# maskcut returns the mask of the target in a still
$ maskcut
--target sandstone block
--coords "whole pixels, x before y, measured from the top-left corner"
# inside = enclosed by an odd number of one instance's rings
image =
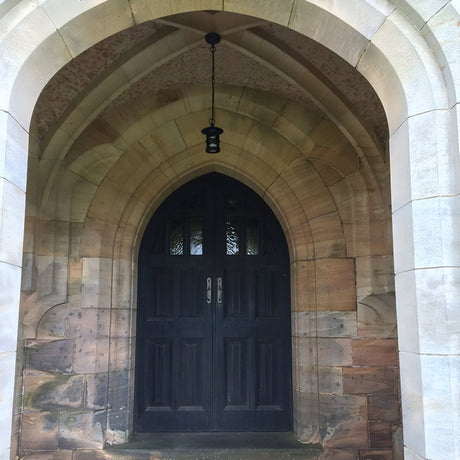
[[[108,337],[110,328],[110,309],[99,309],[95,310],[91,309],[81,309],[79,310],[72,310],[69,312],[67,324],[67,336],[70,338],[97,338]]]
[[[334,212],[319,216],[309,221],[312,233],[314,244],[315,258],[335,258],[346,257],[346,245],[343,232],[342,225],[338,212]]]
[[[364,366],[398,366],[398,346],[397,339],[357,339],[352,341],[352,347],[353,365]]]
[[[314,253],[313,242],[311,232],[307,221],[299,226],[293,228],[289,228],[287,234],[287,238],[289,246],[290,253],[292,254],[292,260],[297,261],[313,259],[314,257]]]
[[[337,312],[332,311],[328,312],[305,312],[293,313],[293,318],[295,325],[294,329],[297,336],[321,337],[354,337],[357,335],[356,312]]]
[[[75,339],[73,346],[74,357],[73,364],[73,368],[76,373],[98,373],[107,372],[108,368],[109,352],[109,339]]]
[[[112,338],[119,337],[128,337],[130,332],[131,310],[127,309],[111,309],[111,322],[110,333]]]
[[[369,426],[370,442],[371,447],[380,448],[392,448],[392,424],[387,422],[369,422]]]
[[[318,378],[319,392],[326,394],[343,394],[343,386],[342,367],[324,367],[320,366],[318,369]]]
[[[68,304],[59,304],[49,309],[43,316],[40,320],[37,330],[37,337],[42,338],[65,338],[65,329],[66,321],[68,314]]]
[[[392,451],[387,449],[378,450],[376,449],[363,449],[359,451],[359,460],[393,460],[392,453]]]
[[[368,445],[367,432],[367,403],[366,398],[357,396],[320,395],[319,401],[320,409],[320,432],[324,447],[353,447],[357,448]]]
[[[106,411],[101,411],[97,412],[61,412],[59,415],[59,448],[64,449],[74,449],[91,448],[102,449],[104,442],[104,433],[106,429]]]
[[[396,309],[395,297],[394,292],[389,294],[373,295],[368,296],[358,302],[358,331],[360,337],[374,337],[397,338]]]
[[[395,287],[393,261],[393,255],[381,255],[379,256],[370,256],[356,257],[356,290],[359,298],[366,297],[373,294],[384,294],[395,291]]]
[[[110,305],[110,301],[112,277],[112,262],[110,259],[98,258],[83,258],[82,281],[82,308],[108,308]],[[104,230],[100,229],[96,230],[99,239],[100,238]]]
[[[317,302],[318,310],[349,311],[356,310],[355,270],[354,259],[322,259],[316,261],[316,284]]]
[[[325,449],[323,453],[318,457],[318,460],[356,460],[358,457],[358,449],[345,449]]]
[[[110,409],[108,415],[108,426],[112,434],[112,438],[114,436],[119,438],[123,438],[129,423],[129,419],[131,415],[127,409]],[[123,442],[123,439],[119,439],[119,441]],[[116,433],[117,433],[118,431],[118,437]]]
[[[50,451],[43,453],[35,453],[26,452],[25,455],[24,460],[73,460],[73,452],[68,450],[58,450],[54,452]]]
[[[111,454],[107,453],[103,451],[95,450],[80,449],[74,451],[72,460],[108,460],[112,458]]]
[[[58,414],[54,413],[43,412],[37,413],[26,412],[23,414],[22,425],[22,435],[21,448],[24,450],[40,451],[41,450],[56,450],[58,447]]]
[[[399,400],[397,395],[372,395],[368,397],[368,406],[369,420],[389,422],[396,424],[400,423],[400,405]]]
[[[300,261],[302,262],[297,262],[291,265],[291,284],[294,295],[292,301],[292,311],[305,311],[314,310],[316,302],[315,297],[315,284],[314,280],[315,272],[314,261]]]
[[[133,355],[134,349],[135,339],[123,338],[115,338],[110,341],[110,361],[109,365],[111,371],[116,371],[127,370],[130,365],[129,357]]]
[[[318,341],[318,363],[323,366],[348,366],[352,364],[352,351],[351,347],[352,339],[346,339],[320,338]]]
[[[108,377],[109,379],[109,395],[108,395],[110,407],[114,409],[121,409],[129,407],[130,386],[129,377],[129,371],[125,371],[117,372],[111,372]]]
[[[108,373],[103,373],[101,374],[90,374],[86,375],[86,386],[87,390],[86,403],[87,408],[93,410],[101,410],[106,408],[108,403],[107,401],[108,387]]]
[[[56,374],[52,375],[26,375],[24,381],[24,410],[47,411],[51,411],[68,410],[81,408],[84,399],[85,387],[84,376],[64,374]]]
[[[293,413],[294,429],[300,441],[305,443],[312,442],[316,443],[320,442],[319,433],[319,417],[318,392],[309,392],[293,391]]]
[[[52,340],[41,339],[37,340],[27,340],[25,349],[26,357],[26,368],[30,370],[38,370],[48,372],[55,372],[70,373],[72,369],[73,342],[70,340]]]
[[[374,394],[383,395],[390,394],[395,395],[398,393],[399,381],[399,374],[398,369],[392,368],[370,367],[356,368],[343,368],[343,388],[344,394]]]

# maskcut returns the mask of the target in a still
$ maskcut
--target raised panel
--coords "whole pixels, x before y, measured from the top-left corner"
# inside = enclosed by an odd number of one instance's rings
[[[203,304],[205,293],[205,279],[202,274],[201,270],[189,268],[190,269],[180,270],[178,275],[179,279],[179,306],[180,316],[194,318],[203,316]]]
[[[249,312],[253,310],[254,301],[253,288],[253,283],[254,277],[251,271],[227,269],[224,274],[223,280],[225,315],[227,317],[249,317]]]
[[[146,397],[147,405],[147,410],[151,411],[158,410],[170,410],[172,406],[171,377],[172,351],[172,339],[152,339],[147,342],[145,357],[147,357],[146,375],[146,381],[149,383],[144,387],[147,393]]]
[[[279,410],[282,398],[281,389],[282,368],[281,363],[281,342],[277,339],[258,341],[256,354],[257,376],[257,396],[258,408],[263,410],[272,409]]]
[[[277,304],[278,300],[279,286],[281,281],[278,273],[276,277],[272,270],[264,269],[257,270],[256,279],[256,315],[259,317],[271,317],[276,316],[278,312]]]
[[[200,406],[201,409],[204,405],[204,378],[207,377],[203,374],[204,356],[204,346],[203,339],[197,338],[184,338],[179,340],[179,380],[177,381],[178,389],[178,410],[188,410],[193,406]]]
[[[151,270],[151,275],[149,280],[151,292],[151,297],[149,300],[149,313],[147,317],[148,320],[163,318],[169,318],[173,316],[172,301],[172,273],[171,269],[161,268]]]
[[[233,406],[238,406],[247,409],[249,405],[248,398],[248,339],[225,339],[224,345],[225,349],[225,379],[226,409],[230,408],[237,409]]]

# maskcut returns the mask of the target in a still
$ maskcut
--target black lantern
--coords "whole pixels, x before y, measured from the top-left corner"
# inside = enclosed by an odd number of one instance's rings
[[[206,153],[217,153],[221,151],[219,145],[220,143],[219,136],[223,133],[223,129],[215,126],[215,121],[214,117],[215,113],[214,104],[214,94],[215,80],[214,73],[215,65],[214,61],[215,45],[220,42],[221,38],[219,34],[215,33],[208,33],[205,37],[206,42],[211,45],[210,49],[212,57],[212,72],[211,76],[212,90],[211,117],[209,120],[210,126],[201,130],[202,134],[206,135]]]

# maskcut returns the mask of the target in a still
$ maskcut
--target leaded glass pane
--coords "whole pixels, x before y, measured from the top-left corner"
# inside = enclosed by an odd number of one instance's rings
[[[259,238],[258,225],[258,221],[254,220],[250,220],[247,222],[246,233],[246,255],[259,255]]]
[[[202,219],[196,218],[196,219],[190,219],[190,255],[203,255],[203,226]]]
[[[169,245],[170,247],[169,254],[175,256],[184,254],[184,227],[183,220],[174,220],[171,222],[170,239]]]
[[[239,223],[237,218],[226,218],[226,255],[239,255]]]

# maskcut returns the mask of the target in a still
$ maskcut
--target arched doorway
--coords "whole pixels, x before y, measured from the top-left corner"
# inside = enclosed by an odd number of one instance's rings
[[[272,4],[261,12],[259,2],[244,2],[231,8],[238,12],[264,17],[310,36],[349,59],[369,80],[385,104],[391,124],[391,152],[395,167],[393,180],[395,248],[399,311],[400,337],[408,342],[400,346],[403,383],[406,382],[407,401],[417,401],[416,410],[410,404],[405,410],[410,430],[405,433],[406,446],[424,457],[453,444],[445,441],[454,438],[448,428],[456,425],[438,423],[439,419],[445,420],[452,412],[451,380],[441,372],[428,373],[435,363],[441,367],[452,344],[446,340],[447,327],[441,330],[442,341],[430,340],[431,335],[419,332],[427,328],[434,331],[429,320],[443,295],[455,288],[452,264],[443,267],[437,260],[433,267],[429,262],[433,247],[451,247],[452,233],[440,231],[434,237],[426,218],[434,215],[438,205],[438,197],[442,196],[442,215],[451,217],[454,200],[445,193],[456,183],[451,172],[457,170],[457,162],[452,158],[458,150],[458,137],[448,116],[455,118],[455,104],[447,104],[445,94],[451,99],[456,93],[451,82],[453,39],[443,39],[454,35],[457,9],[449,2],[441,9],[434,5],[432,9],[403,2],[396,8],[371,6],[369,1],[354,5],[357,11],[368,11],[367,15],[350,15],[348,11],[337,9],[336,5],[320,8],[308,2],[299,2],[294,10],[288,2],[283,10]],[[4,324],[12,331],[17,314],[22,242],[23,201],[19,192],[25,190],[25,162],[27,158],[27,130],[33,104],[44,83],[65,62],[102,38],[138,21],[180,12],[173,2],[163,9],[146,3],[136,7],[136,15],[121,2],[106,2],[95,5],[84,1],[72,10],[50,9],[45,3],[24,9],[15,2],[5,2],[2,14],[6,11],[4,42],[8,51],[4,54],[7,71],[3,88],[6,119],[1,128],[7,157],[15,157],[14,174],[7,169],[5,184],[9,181],[18,188],[5,196],[2,215],[15,217],[4,222],[8,249],[2,260],[6,283],[4,290],[12,300]],[[43,292],[52,292],[55,297],[35,305],[30,309],[37,318],[53,306],[65,301],[65,280],[78,285],[78,263],[84,266],[84,277],[94,280],[92,268],[109,266],[110,260],[95,260],[97,256],[83,252],[65,276],[42,277],[54,283]],[[8,347],[3,347],[6,375],[13,375],[14,364],[15,335],[8,332]],[[424,289],[431,284],[430,274],[436,274],[436,284],[441,295],[424,295]],[[24,322],[34,331],[20,339],[41,337],[35,319]],[[114,267],[123,266],[104,246],[99,257],[114,260]],[[12,413],[12,396],[7,396],[2,403],[2,413]],[[426,308],[421,299],[435,299],[435,308]],[[427,386],[419,384],[433,375],[440,379]],[[95,430],[92,426],[79,436],[84,439]],[[67,130],[57,129],[59,139],[66,138]],[[9,377],[7,394],[13,396],[12,381]],[[368,264],[378,273],[380,269],[372,261]],[[109,232],[101,233],[101,240],[107,241]],[[113,305],[128,305],[116,298]],[[83,21],[85,40],[75,39],[82,34]],[[128,433],[126,422],[119,432]],[[437,245],[425,245],[426,240],[435,241]],[[420,131],[429,138],[420,141]],[[75,372],[85,372],[78,363]],[[111,290],[101,284],[103,294]],[[449,257],[455,257],[456,251],[448,251]],[[23,428],[21,440],[28,439]],[[451,296],[447,296],[446,305],[451,305]],[[22,33],[28,40],[17,39]],[[349,43],[362,47],[362,53],[354,46]],[[110,276],[117,271],[108,268]],[[103,436],[96,440],[102,446]],[[30,36],[29,30],[40,31]],[[447,223],[443,228],[456,228]],[[414,329],[413,317],[419,327]],[[105,363],[97,368],[107,369]],[[87,282],[90,291],[95,287]],[[59,143],[58,151],[65,151]],[[453,179],[439,181],[439,177]]]
[[[282,230],[274,215],[262,199],[241,183],[214,172],[190,182],[171,195],[156,212],[147,228],[140,248],[139,265],[136,401],[136,431],[141,432],[164,431],[282,431],[291,429],[291,352],[288,249]]]

